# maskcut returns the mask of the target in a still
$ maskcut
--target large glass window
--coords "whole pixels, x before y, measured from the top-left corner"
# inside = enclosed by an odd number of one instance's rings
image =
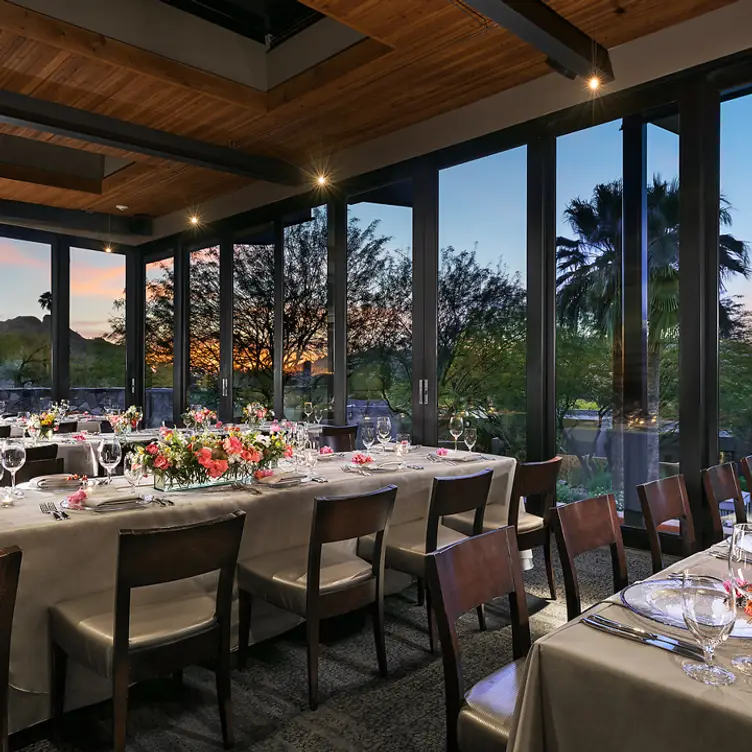
[[[0,274],[3,280],[3,293],[0,297],[0,399],[5,401],[5,410],[9,412],[36,411],[49,402],[50,394],[51,326],[51,254],[49,245],[0,237]]]
[[[722,193],[720,259],[720,385],[719,446],[722,460],[738,459],[752,454],[752,272],[749,244],[752,240],[752,195],[749,189],[749,177],[752,172],[752,145],[749,139],[749,120],[752,115],[752,96],[746,96],[724,102],[721,106],[721,189]]]
[[[328,236],[326,207],[313,208],[311,220],[285,228],[284,236],[284,333],[283,356],[284,412],[288,419],[301,420],[305,418],[304,409],[307,401],[329,412],[331,396],[331,368],[327,329],[328,311]]]
[[[190,343],[189,364],[188,405],[202,405],[217,411],[219,403],[220,325],[220,257],[219,245],[195,251],[190,254],[190,314],[189,333]]]
[[[171,421],[173,417],[173,375],[175,322],[174,317],[174,262],[173,258],[146,264],[145,359],[145,422],[147,426],[153,427],[161,425],[162,421]]]
[[[347,256],[347,423],[361,423],[366,417],[375,421],[378,416],[391,416],[394,431],[412,432],[412,212],[411,206],[361,201],[349,206]],[[395,196],[401,192],[401,185],[395,187]]]
[[[524,147],[441,170],[439,230],[440,260],[438,287],[438,369],[439,441],[443,444],[450,440],[449,421],[453,416],[462,416],[464,427],[476,428],[479,450],[525,458],[526,349],[526,151]]]
[[[250,402],[259,402],[268,408],[273,408],[274,400],[273,385],[274,297],[274,244],[247,243],[234,245],[234,303],[233,326],[234,376],[233,390],[235,418],[241,416],[243,407]]]
[[[70,401],[72,406],[81,411],[90,411],[96,414],[108,412],[111,408],[123,408],[125,400],[125,372],[126,360],[124,322],[125,306],[125,256],[98,251],[71,247],[70,252]]]

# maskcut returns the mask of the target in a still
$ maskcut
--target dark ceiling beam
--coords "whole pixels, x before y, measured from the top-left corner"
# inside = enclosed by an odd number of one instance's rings
[[[0,199],[0,222],[11,224],[29,224],[35,227],[70,232],[85,232],[116,236],[149,236],[152,232],[152,220],[147,217],[137,217],[94,212]]]
[[[541,0],[465,0],[466,4],[495,23],[511,32],[546,55],[554,68],[560,72],[568,71],[584,78],[598,76],[603,83],[613,81],[614,75],[608,51]]]
[[[298,185],[307,181],[303,172],[297,167],[274,157],[250,154],[234,149],[188,138],[80,109],[0,89],[0,121],[66,137],[157,157],[171,161],[185,163],[221,172],[239,175],[252,179],[287,185]]]

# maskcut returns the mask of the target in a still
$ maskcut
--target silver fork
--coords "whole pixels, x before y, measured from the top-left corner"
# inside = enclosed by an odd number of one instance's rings
[[[55,520],[59,521],[63,521],[63,517],[58,512],[49,502],[40,502],[39,505],[40,511],[44,514],[50,514],[54,516]]]

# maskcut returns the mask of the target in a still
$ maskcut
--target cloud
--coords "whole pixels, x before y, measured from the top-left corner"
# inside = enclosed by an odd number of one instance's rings
[[[104,297],[112,301],[123,296],[125,284],[125,270],[124,263],[120,266],[112,268],[103,268],[76,261],[71,263],[71,295],[80,295],[92,297]]]

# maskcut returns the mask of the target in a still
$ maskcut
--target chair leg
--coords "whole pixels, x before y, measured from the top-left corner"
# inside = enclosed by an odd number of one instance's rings
[[[384,612],[383,597],[379,598],[378,595],[373,608],[373,626],[375,643],[380,676],[387,677],[387,661],[385,645],[384,616]]]
[[[239,637],[238,656],[238,667],[240,671],[245,670],[247,662],[251,620],[252,612],[252,595],[245,591],[239,589],[239,628],[238,633]]]
[[[550,591],[551,600],[557,600],[556,588],[553,569],[551,545],[551,537],[549,533],[543,546],[546,572]]]
[[[113,752],[126,752],[126,733],[129,686],[129,666],[127,660],[120,662],[116,661],[113,670]]]
[[[224,749],[231,749],[234,745],[233,719],[231,697],[230,657],[229,644],[225,645],[223,642],[215,673],[218,704]]]
[[[425,586],[424,581],[420,578],[418,578],[417,583],[417,605],[421,607],[425,604]]]
[[[482,604],[477,607],[477,614],[479,623],[479,627],[480,631],[486,631],[487,627],[486,622],[484,605]]]
[[[59,741],[62,720],[64,709],[68,657],[64,650],[57,645],[53,643],[51,647],[52,653],[52,713],[54,728],[54,732],[55,742]]]
[[[429,648],[432,655],[435,655],[435,628],[430,592],[426,590],[426,603],[428,627],[429,639]]]
[[[318,706],[318,680],[319,658],[319,621],[317,617],[312,617],[307,620],[307,650],[308,670],[309,692],[309,705],[312,710],[316,710]]]

